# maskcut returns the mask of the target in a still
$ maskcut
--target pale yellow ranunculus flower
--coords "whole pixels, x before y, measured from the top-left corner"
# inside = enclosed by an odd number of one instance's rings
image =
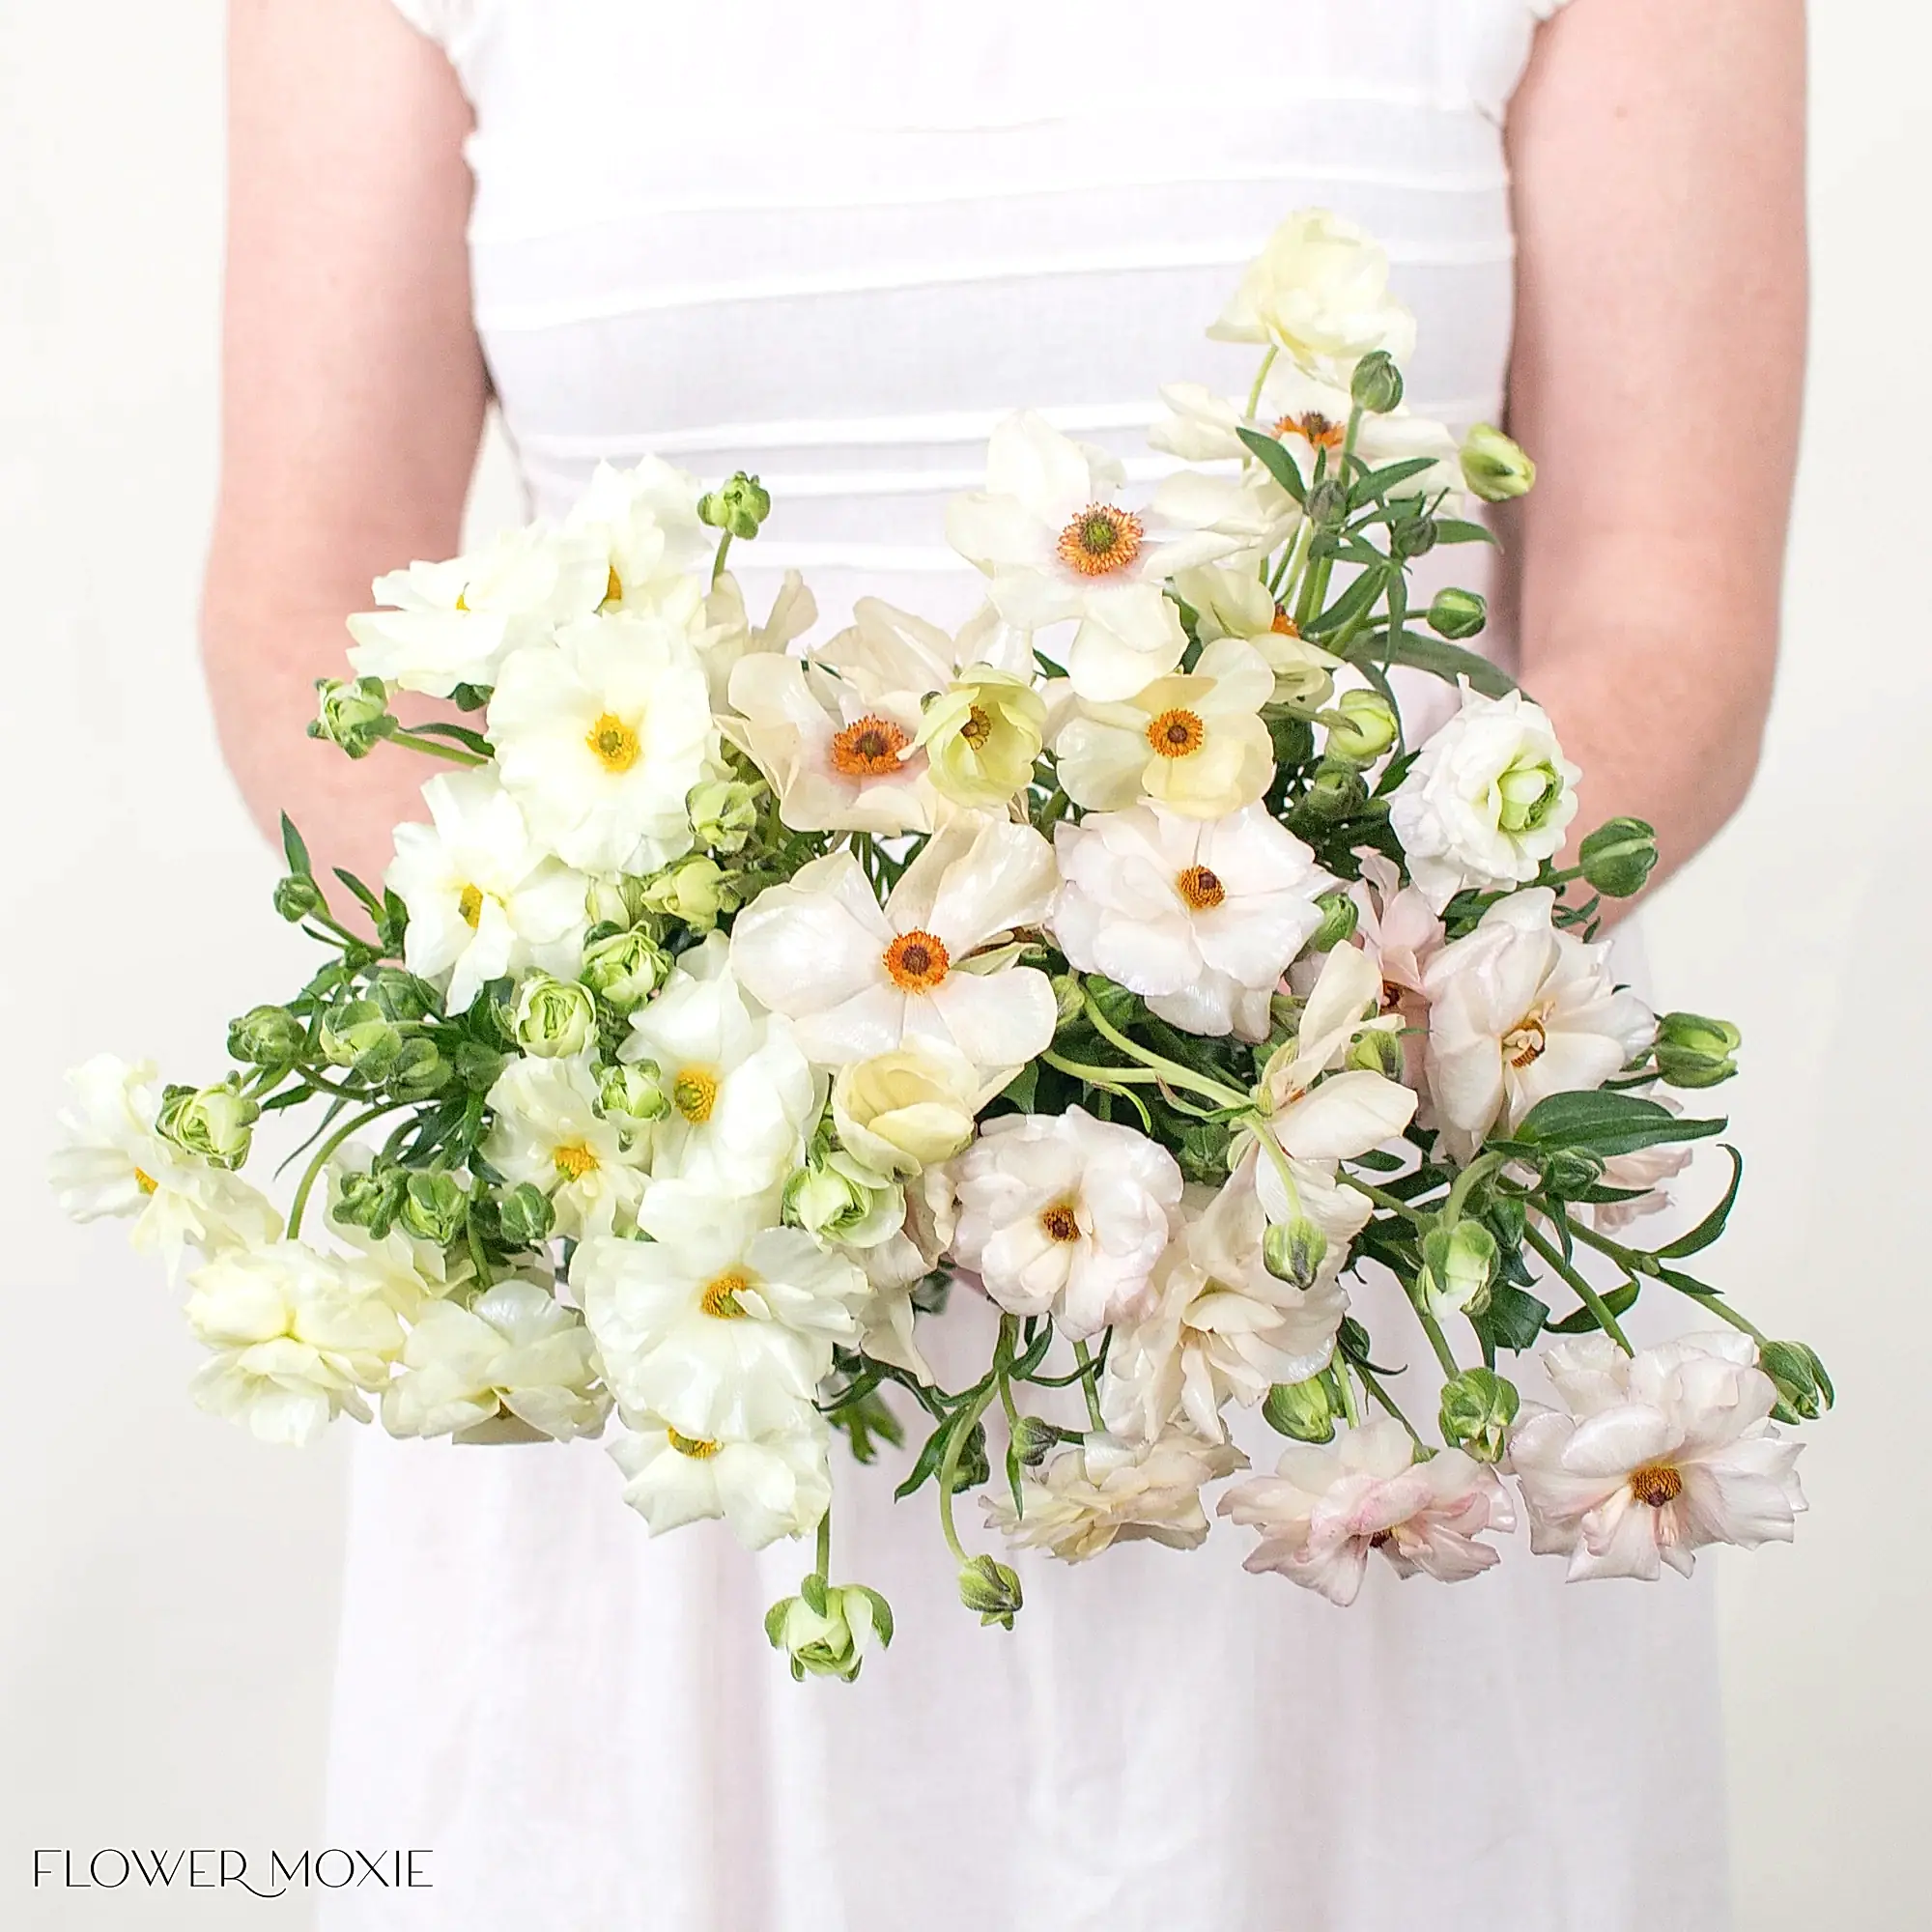
[[[970,810],[999,810],[1031,781],[1043,742],[1046,709],[1044,698],[1023,677],[988,667],[977,666],[927,702],[916,743],[926,750],[930,783],[944,796]]]
[[[840,1068],[832,1092],[833,1118],[843,1146],[853,1154],[884,1173],[910,1176],[957,1153],[971,1141],[979,1109],[995,1090],[962,1056],[927,1044],[907,1046]]]

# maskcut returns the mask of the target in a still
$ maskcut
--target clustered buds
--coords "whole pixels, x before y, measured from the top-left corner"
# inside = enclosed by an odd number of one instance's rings
[[[736,539],[754,539],[772,508],[772,498],[756,477],[739,470],[719,490],[707,493],[698,499],[697,515],[705,525],[721,529]]]
[[[1740,1029],[1728,1022],[1689,1012],[1672,1012],[1660,1018],[1655,1049],[1656,1064],[1661,1077],[1672,1086],[1690,1091],[1713,1087],[1732,1077],[1738,1070],[1734,1056],[1743,1042]]]

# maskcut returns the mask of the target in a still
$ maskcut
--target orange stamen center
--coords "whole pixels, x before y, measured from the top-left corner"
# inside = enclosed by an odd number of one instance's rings
[[[927,992],[942,983],[950,968],[950,954],[944,943],[936,936],[915,928],[900,935],[892,942],[883,955],[884,964],[895,984],[906,992]]]
[[[1145,537],[1144,526],[1137,517],[1115,506],[1095,503],[1080,511],[1065,526],[1057,542],[1058,556],[1066,566],[1084,576],[1095,577],[1111,574],[1132,565]]]
[[[1340,449],[1346,439],[1346,425],[1311,410],[1299,415],[1284,415],[1275,422],[1273,433],[1277,439],[1297,435],[1314,448]]]
[[[1187,905],[1195,911],[1207,911],[1220,906],[1226,898],[1226,889],[1216,873],[1206,866],[1197,865],[1184,870],[1178,876],[1177,887]]]
[[[1040,1225],[1050,1239],[1058,1243],[1068,1243],[1077,1239],[1080,1232],[1075,1208],[1068,1203],[1058,1203],[1044,1209],[1039,1216]]]
[[[1527,1068],[1545,1052],[1548,1043],[1546,1029],[1540,1012],[1526,1016],[1503,1037],[1501,1044],[1511,1065],[1520,1070]]]
[[[866,716],[836,734],[831,742],[831,763],[840,774],[853,778],[881,778],[898,771],[901,756],[910,742],[907,734],[893,722],[874,716]]]
[[[1643,1465],[1633,1471],[1629,1480],[1630,1492],[1638,1501],[1657,1510],[1676,1500],[1683,1493],[1684,1484],[1682,1474],[1673,1466],[1659,1463]]]
[[[1301,634],[1297,623],[1281,605],[1277,603],[1270,628],[1272,633],[1292,639],[1299,639]]]
[[[1164,711],[1153,719],[1147,727],[1146,736],[1152,751],[1162,758],[1176,759],[1189,755],[1199,751],[1205,742],[1206,734],[1205,724],[1198,713],[1184,709],[1175,708]]]

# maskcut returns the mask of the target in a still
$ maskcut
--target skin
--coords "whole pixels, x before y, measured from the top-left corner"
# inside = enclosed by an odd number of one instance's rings
[[[1583,825],[1625,811],[1657,826],[1665,872],[1697,851],[1739,807],[1754,772],[1772,680],[1804,341],[1804,0],[1577,0],[1544,30],[1509,120],[1520,297],[1509,424],[1540,463],[1539,488],[1509,516],[1524,683],[1549,711],[1568,753],[1587,771]],[[222,485],[203,608],[207,668],[225,754],[265,831],[288,809],[324,859],[378,880],[389,857],[389,826],[417,815],[425,760],[383,746],[360,768],[304,736],[317,670],[340,664],[345,614],[367,607],[370,580],[411,558],[454,555],[489,389],[472,325],[465,231],[471,183],[460,151],[471,115],[446,61],[383,0],[233,0]]]

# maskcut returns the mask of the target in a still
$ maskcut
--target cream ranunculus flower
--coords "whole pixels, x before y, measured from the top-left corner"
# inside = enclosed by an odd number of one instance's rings
[[[1005,1069],[991,1083],[958,1052],[931,1039],[840,1066],[832,1087],[831,1105],[834,1122],[843,1147],[882,1173],[911,1177],[960,1152],[972,1141],[978,1112],[997,1091]]]
[[[542,1435],[562,1441],[601,1432],[610,1407],[592,1341],[582,1316],[534,1282],[513,1279],[496,1283],[467,1306],[444,1299],[426,1305],[403,1347],[403,1370],[384,1392],[382,1414],[385,1430],[396,1436],[430,1436],[467,1432],[508,1413]]]
[[[1151,1440],[1173,1423],[1213,1441],[1227,1435],[1220,1412],[1229,1403],[1253,1407],[1274,1384],[1303,1381],[1326,1367],[1349,1301],[1336,1279],[1347,1253],[1346,1244],[1332,1245],[1314,1283],[1304,1290],[1268,1273],[1262,1255],[1267,1221],[1249,1166],[1241,1170],[1200,1208],[1162,1260],[1150,1315],[1116,1333],[1101,1384],[1102,1411],[1110,1431],[1125,1439]]]
[[[433,824],[403,823],[395,829],[395,855],[384,881],[404,900],[410,914],[404,956],[411,971],[443,988],[450,1012],[465,1011],[486,981],[535,967],[568,978],[578,970],[586,922],[586,877],[557,862],[532,840],[518,804],[499,784],[492,769],[434,777],[421,788]]]
[[[62,1210],[77,1222],[115,1216],[131,1219],[130,1239],[137,1251],[159,1254],[172,1281],[187,1247],[209,1254],[271,1242],[281,1232],[280,1216],[266,1197],[237,1175],[193,1157],[155,1130],[161,1105],[157,1070],[152,1062],[129,1064],[102,1053],[68,1073],[74,1102],[60,1115],[62,1140],[50,1161],[50,1177]]]
[[[988,1295],[1007,1311],[1025,1316],[1052,1315],[1062,1334],[1081,1339],[1142,1311],[1153,1274],[1178,1221],[1183,1187],[1179,1169],[1167,1150],[1132,1128],[1097,1120],[1076,1104],[1062,1115],[1008,1115],[982,1123],[979,1138],[952,1169],[959,1212],[952,1249],[959,1263],[978,1273]]]
[[[513,1186],[528,1181],[552,1200],[557,1234],[573,1240],[631,1228],[645,1186],[646,1150],[600,1111],[597,1080],[582,1061],[518,1059],[499,1075],[488,1097],[497,1119],[483,1148],[484,1158]]]
[[[1274,675],[1273,700],[1311,716],[1329,701],[1341,660],[1302,637],[1251,567],[1215,564],[1179,574],[1174,584],[1179,595],[1195,611],[1197,634],[1208,644],[1226,637],[1245,639],[1263,656]]]
[[[565,520],[565,533],[591,546],[606,570],[600,602],[605,610],[668,612],[683,625],[693,618],[706,588],[696,575],[707,561],[716,538],[696,514],[700,488],[696,479],[650,456],[626,471],[600,461],[585,492]]]
[[[808,1404],[791,1426],[753,1437],[693,1438],[647,1411],[625,1414],[629,1431],[611,1443],[609,1452],[624,1475],[623,1498],[643,1517],[653,1536],[701,1520],[724,1519],[742,1546],[756,1550],[782,1537],[797,1537],[815,1527],[831,1502],[827,1428]]]
[[[648,873],[688,853],[695,842],[685,801],[691,788],[713,772],[720,749],[703,668],[686,629],[663,616],[620,613],[575,622],[558,632],[554,644],[520,650],[504,662],[488,714],[503,783],[520,803],[532,835],[569,865],[585,871]]]
[[[1262,1040],[1270,1030],[1270,1000],[1286,970],[1322,922],[1317,897],[1337,883],[1317,867],[1312,851],[1258,804],[1208,824],[1147,805],[1056,826],[1056,851],[1064,883],[1051,926],[1070,964],[1082,972],[1105,974],[1143,997],[1155,1014],[1187,1032]]]
[[[968,810],[999,810],[1031,782],[1042,745],[1046,716],[1046,701],[1025,677],[986,667],[951,684],[925,705],[916,742],[927,753],[931,784],[944,796]]]
[[[999,821],[952,827],[933,837],[880,906],[855,857],[841,850],[806,865],[789,883],[769,888],[735,921],[730,952],[733,971],[756,999],[791,1019],[808,1057],[818,1065],[840,1066],[927,1040],[951,1047],[981,1068],[1018,1068],[1050,1043],[1058,1014],[1048,978],[1035,968],[1014,965],[1007,941],[1015,929],[1040,923],[1058,883],[1050,846],[1030,827]]]
[[[403,1328],[385,1300],[350,1280],[336,1263],[297,1241],[278,1239],[259,1248],[228,1250],[190,1274],[186,1316],[197,1338],[214,1353],[191,1379],[193,1398],[207,1411],[245,1425],[260,1440],[302,1446],[341,1412],[366,1423],[372,1416],[362,1392],[383,1389],[404,1342]]]
[[[1024,413],[1007,419],[995,431],[989,447],[986,490],[955,497],[947,514],[950,543],[989,578],[991,602],[1009,622],[1029,632],[1070,621],[1078,625],[1065,656],[1068,672],[1080,695],[1103,702],[1127,698],[1179,663],[1187,638],[1161,585],[1176,571],[1257,547],[1273,528],[1258,504],[1241,501],[1236,487],[1202,478],[1172,478],[1145,517],[1114,501],[1125,479],[1118,461],[1063,436],[1038,415]]]
[[[1416,330],[1413,315],[1388,293],[1388,261],[1385,251],[1355,224],[1324,210],[1305,210],[1285,219],[1245,271],[1236,292],[1208,332],[1211,339],[1269,345],[1284,352],[1311,377],[1346,384],[1357,361],[1380,349],[1402,363],[1413,354]]]
[[[726,941],[715,932],[699,947],[686,952],[660,996],[632,1014],[632,1033],[619,1052],[623,1061],[650,1060],[671,1107],[654,1130],[651,1160],[653,1175],[696,1179],[727,1194],[755,1194],[777,1183],[797,1158],[818,1104],[810,1068],[786,1021],[753,1009],[729,968]]]
[[[1530,1518],[1532,1549],[1568,1555],[1571,1579],[1622,1576],[1655,1580],[1663,1563],[1689,1577],[1697,1548],[1719,1542],[1749,1548],[1793,1538],[1795,1516],[1806,1507],[1794,1466],[1802,1445],[1783,1438],[1768,1420],[1778,1395],[1747,1336],[1725,1331],[1685,1338],[1631,1358],[1600,1333],[1547,1350],[1543,1359],[1566,1409],[1526,1403],[1510,1439],[1510,1465],[1519,1478]]]
[[[732,574],[724,573],[705,597],[702,625],[696,639],[716,711],[725,709],[731,672],[742,658],[753,654],[784,655],[792,641],[810,629],[817,619],[816,600],[798,571],[786,571],[763,625],[753,625],[749,618],[741,587]]]
[[[1546,713],[1515,690],[1499,700],[1484,696],[1462,680],[1463,708],[1427,742],[1391,801],[1390,821],[1407,858],[1412,880],[1439,913],[1459,890],[1505,891],[1535,878],[1544,861],[1556,855],[1577,810],[1578,769],[1564,758]]]
[[[350,662],[359,673],[437,697],[448,697],[460,683],[488,689],[508,653],[544,641],[557,627],[594,611],[604,596],[607,565],[591,543],[539,525],[502,534],[477,553],[443,562],[419,562],[377,580],[372,593],[377,603],[389,608],[349,617]]]
[[[1196,820],[1220,818],[1263,798],[1275,774],[1271,738],[1259,711],[1273,696],[1274,673],[1261,654],[1245,639],[1224,639],[1205,646],[1193,672],[1159,677],[1126,700],[1105,703],[1081,701],[1059,728],[1054,742],[1059,781],[1073,801],[1089,810],[1121,810],[1147,798]]]
[[[1039,1474],[1022,1478],[1020,1512],[1003,1491],[985,1497],[987,1522],[1003,1531],[1017,1547],[1043,1549],[1068,1562],[1082,1561],[1120,1542],[1151,1540],[1180,1550],[1197,1548],[1211,1527],[1200,1498],[1203,1486],[1248,1466],[1245,1455],[1235,1447],[1174,1432],[1151,1443],[1130,1443],[1098,1432],[1054,1456]]]
[[[1499,1551],[1480,1539],[1488,1531],[1513,1531],[1516,1517],[1495,1471],[1458,1449],[1444,1449],[1423,1463],[1414,1461],[1414,1444],[1399,1421],[1382,1418],[1345,1433],[1330,1446],[1294,1445],[1282,1455],[1275,1477],[1255,1477],[1223,1494],[1218,1512],[1262,1534],[1243,1567],[1251,1572],[1273,1571],[1345,1607],[1354,1602],[1373,1551],[1379,1551],[1402,1577],[1424,1574],[1442,1581],[1466,1580],[1500,1561]]]
[[[1553,926],[1554,893],[1544,887],[1516,893],[1492,905],[1476,930],[1437,952],[1423,975],[1429,1006],[1427,1079],[1437,1121],[1454,1158],[1466,1161],[1493,1128],[1512,1132],[1539,1101],[1556,1093],[1597,1089],[1644,1050],[1655,1036],[1655,1017],[1636,996],[1615,988],[1607,971],[1608,945],[1589,945]]]

